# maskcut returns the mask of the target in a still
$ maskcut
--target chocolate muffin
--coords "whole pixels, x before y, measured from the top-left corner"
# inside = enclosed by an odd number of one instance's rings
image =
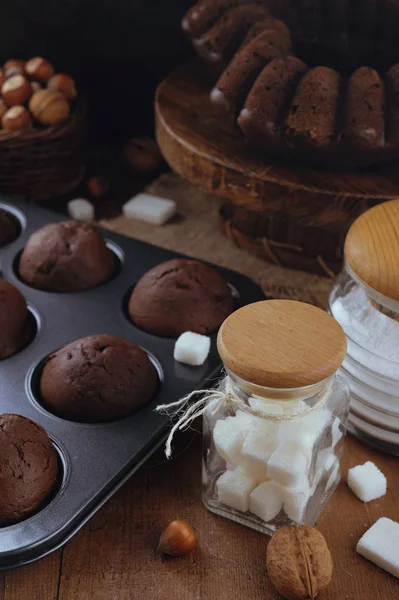
[[[0,247],[4,246],[12,242],[18,235],[18,226],[16,221],[10,214],[0,208]]]
[[[103,238],[99,232],[89,225],[73,221],[68,221],[47,225],[31,235],[21,256],[19,266],[19,274],[22,280],[31,286],[38,289],[55,292],[77,292],[93,288],[109,280],[115,270],[115,263],[113,254],[107,247]]]
[[[11,284],[5,281],[0,279],[0,360],[10,357],[19,351],[28,344],[33,333],[25,300],[19,290]]]
[[[58,475],[58,464],[57,455],[51,441],[42,427],[22,416],[13,414],[2,414],[0,420],[0,526],[6,526],[23,520],[38,511],[41,506],[49,497],[54,490]]]
[[[136,326],[150,333],[166,337],[176,337],[186,331],[190,331],[202,334],[210,334],[216,331],[233,310],[234,306],[234,300],[231,292],[225,280],[210,267],[197,261],[184,259],[174,259],[157,266],[145,274],[136,285],[129,300],[128,311],[131,319]]]
[[[146,353],[139,347],[132,343],[111,335],[93,335],[73,342],[51,355],[43,368],[40,381],[40,396],[45,406],[52,412],[65,419],[82,422],[106,422],[126,417],[146,405],[154,396],[158,381],[156,370]]]

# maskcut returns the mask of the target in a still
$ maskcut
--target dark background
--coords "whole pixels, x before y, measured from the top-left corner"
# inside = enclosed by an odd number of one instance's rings
[[[68,72],[76,78],[80,88],[89,95],[92,131],[103,138],[151,133],[153,121],[153,110],[152,99],[156,85],[173,67],[189,55],[190,49],[180,30],[180,20],[187,8],[193,4],[193,0],[14,0],[6,3],[2,1],[0,47],[0,59],[3,63],[9,57],[27,58],[37,55],[45,56],[53,62],[58,72],[63,71]]]

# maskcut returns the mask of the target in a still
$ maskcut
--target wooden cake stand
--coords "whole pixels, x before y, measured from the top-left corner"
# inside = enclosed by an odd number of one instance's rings
[[[397,164],[355,172],[330,172],[286,164],[261,157],[247,147],[239,132],[222,126],[215,115],[208,96],[213,82],[196,61],[178,68],[158,86],[155,105],[157,139],[166,160],[173,169],[191,182],[225,199],[221,212],[221,224],[224,231],[236,244],[281,265],[332,275],[340,269],[343,243],[349,225],[362,212],[377,203],[399,197],[399,170]]]

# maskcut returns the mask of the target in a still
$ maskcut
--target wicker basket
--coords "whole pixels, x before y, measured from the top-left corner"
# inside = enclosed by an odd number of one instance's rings
[[[83,150],[87,132],[86,119],[86,101],[80,100],[76,104],[69,118],[65,123],[43,129],[33,129],[21,132],[10,132],[0,131],[0,192],[17,195],[22,195],[26,200],[36,201],[63,195],[78,185],[84,176]]]

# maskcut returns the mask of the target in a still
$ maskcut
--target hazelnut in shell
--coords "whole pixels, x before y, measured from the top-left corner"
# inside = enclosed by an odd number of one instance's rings
[[[54,73],[54,69],[52,65],[49,61],[42,57],[34,57],[26,62],[25,67],[25,72],[29,78],[37,81],[46,82],[52,77]]]
[[[45,89],[42,89],[33,94],[29,103],[29,108],[35,119],[43,125],[54,125],[66,120],[70,113],[70,106],[64,95],[57,91]]]
[[[313,599],[330,584],[332,576],[333,566],[331,555],[323,536],[316,528],[309,526],[284,526],[274,534],[267,547],[267,569],[271,582],[279,593],[287,600],[309,600]]]
[[[26,108],[22,106],[11,106],[3,115],[1,119],[1,123],[4,130],[13,131],[19,131],[23,130],[28,129],[32,126],[32,123],[30,114]]]
[[[16,105],[22,105],[26,103],[30,97],[32,93],[32,89],[30,84],[25,77],[20,74],[18,74],[6,79],[1,88],[1,93],[6,103],[11,106]]]
[[[58,91],[62,93],[70,103],[72,101],[77,97],[77,93],[74,80],[68,74],[60,73],[55,75],[50,78],[47,84],[48,89]]]
[[[6,70],[13,68],[18,68],[22,70],[23,72],[25,65],[25,61],[21,59],[19,59],[11,58],[6,61],[3,66],[3,69]]]
[[[13,66],[11,67],[6,68],[8,69],[4,69],[4,75],[5,79],[7,79],[13,76],[18,74],[22,75],[26,74],[24,72],[24,68],[22,67],[17,66]]]
[[[4,69],[0,69],[0,88],[1,88],[6,79],[6,77]]]
[[[8,111],[9,107],[4,101],[4,100],[0,98],[0,119],[2,118],[4,114]]]
[[[31,86],[33,94],[34,93],[42,89],[43,89],[40,83],[36,81],[31,81]]]

